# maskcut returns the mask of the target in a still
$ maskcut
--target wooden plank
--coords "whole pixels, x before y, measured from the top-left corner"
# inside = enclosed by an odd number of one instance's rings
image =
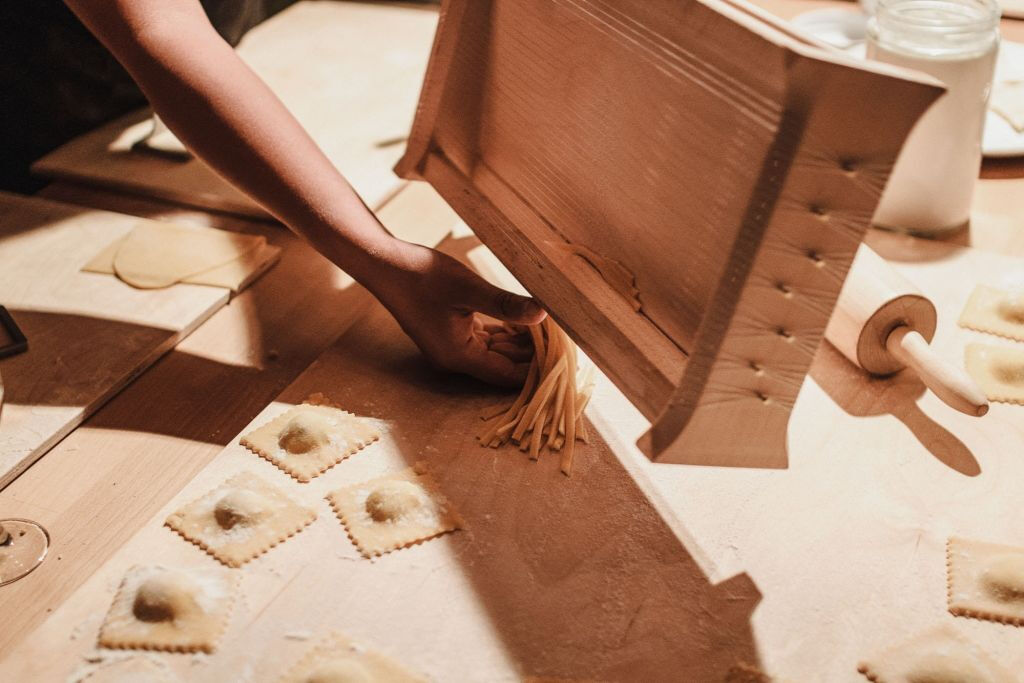
[[[371,298],[348,277],[291,233],[261,223],[60,183],[43,191],[48,197],[150,217],[260,233],[282,250],[281,263],[215,314],[149,370],[0,493],[0,516],[32,517],[49,529],[53,543],[49,559],[28,577],[3,589],[5,627],[0,630],[0,652],[21,640],[115,552],[251,420],[364,312]],[[428,186],[416,183],[399,193],[385,208],[389,230],[404,239],[431,246],[460,222]]]
[[[216,561],[160,525],[168,512],[241,469],[255,472],[316,508],[321,517],[308,529],[240,569],[243,592],[220,651],[209,657],[157,656],[185,679],[199,681],[238,679],[247,671],[272,680],[327,630],[337,628],[436,680],[494,681],[536,676],[594,680],[720,680],[736,662],[756,660],[747,620],[759,597],[744,575],[713,586],[600,438],[579,453],[572,479],[560,475],[556,458],[531,463],[521,452],[481,449],[474,439],[479,411],[499,397],[474,381],[435,374],[384,311],[376,307],[248,426],[257,426],[314,391],[326,391],[350,411],[383,421],[384,439],[304,486],[232,441],[182,492],[162,507],[135,537],[0,663],[11,677],[62,678],[83,665],[83,657],[108,656],[95,650],[96,631],[123,571],[136,562],[213,567]],[[398,469],[423,459],[466,521],[467,529],[372,561],[361,559],[322,497],[329,490]]]
[[[482,450],[471,441],[476,411],[494,400],[474,382],[438,376],[424,367],[411,345],[379,314],[354,327],[250,426],[325,386],[356,413],[386,420],[386,439],[307,485],[299,485],[233,442],[45,622],[0,662],[13,675],[57,678],[89,668],[82,657],[113,656],[94,648],[96,631],[124,569],[138,561],[210,566],[214,561],[158,525],[167,513],[240,469],[253,470],[317,507],[321,518],[311,527],[241,570],[244,595],[221,650],[211,657],[155,655],[192,681],[213,681],[252,671],[271,678],[295,660],[327,628],[338,627],[438,680],[503,680],[532,675],[574,679],[721,680],[728,667],[745,661],[782,680],[857,681],[856,662],[940,622],[955,626],[1012,672],[1024,667],[1015,629],[946,613],[944,539],[952,533],[1017,544],[1024,535],[1014,488],[1024,474],[1019,407],[996,405],[983,420],[964,417],[923,392],[921,384],[905,374],[888,380],[870,379],[827,344],[821,347],[792,416],[791,468],[778,471],[675,467],[652,463],[632,445],[649,424],[603,376],[587,414],[598,441],[581,452],[580,470],[569,480],[558,474],[555,459],[531,464],[517,451]],[[405,466],[418,459],[427,459],[469,522],[467,530],[369,563],[359,557],[321,497],[325,491]],[[940,305],[939,353],[959,362],[965,342],[980,335],[954,327],[972,280],[1000,284],[1021,273],[1019,261],[999,255],[872,234],[872,247],[907,260],[894,265]]]
[[[293,6],[249,32],[238,48],[239,55],[266,81],[370,206],[379,209],[402,185],[391,169],[403,151],[438,16],[432,8],[360,3],[306,1]],[[41,175],[89,183],[199,207],[264,218],[267,212],[196,159],[179,161],[131,151],[131,145],[150,131],[149,112],[140,110],[71,141],[34,163],[33,170]]]
[[[228,301],[229,289],[182,284],[159,290],[137,290],[114,277],[79,270],[100,250],[128,233],[146,219],[9,194],[0,195],[0,298],[30,341],[28,352],[0,360],[5,392],[0,428],[0,488],[6,485],[81,422]]]
[[[903,70],[859,62],[801,38],[784,23],[741,2],[624,2],[551,0],[539,3],[453,0],[445,5],[409,152],[398,168],[433,183],[618,385],[655,424],[643,447],[655,459],[702,464],[785,467],[786,420],[849,267],[907,131],[940,92],[936,82]],[[567,271],[551,254],[581,248],[626,273],[639,297],[624,296],[609,285],[584,287],[578,273],[588,266],[580,259]],[[884,121],[873,115],[882,100],[892,104]]]

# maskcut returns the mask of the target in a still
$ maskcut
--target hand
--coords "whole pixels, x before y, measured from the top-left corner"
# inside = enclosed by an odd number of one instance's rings
[[[514,387],[523,385],[533,351],[529,334],[519,326],[540,323],[547,315],[533,299],[517,295],[493,286],[456,260],[440,252],[402,242],[386,259],[388,264],[381,267],[367,285],[388,309],[433,365],[442,369],[467,374],[496,385]],[[477,313],[493,317],[510,325],[486,324]]]

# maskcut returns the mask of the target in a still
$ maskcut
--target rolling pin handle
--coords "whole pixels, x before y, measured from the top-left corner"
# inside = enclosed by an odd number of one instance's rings
[[[892,356],[915,371],[928,388],[947,404],[965,414],[979,417],[988,413],[989,405],[987,399],[971,378],[964,371],[945,362],[938,357],[921,334],[907,326],[903,325],[894,329],[886,339],[886,348]]]

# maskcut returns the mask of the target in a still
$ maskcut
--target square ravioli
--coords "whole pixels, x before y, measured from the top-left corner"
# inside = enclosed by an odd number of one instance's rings
[[[1009,403],[1024,404],[1024,350],[1010,347],[979,344],[969,344],[966,349],[966,369],[989,400]]]
[[[422,468],[416,467],[330,492],[327,499],[347,530],[348,534],[364,556],[368,558],[423,541],[462,527],[462,521],[438,489],[431,477]]]
[[[252,473],[241,472],[198,499],[182,507],[167,517],[165,524],[187,540],[197,545],[227,566],[238,567],[300,531],[317,518],[316,512],[293,501],[278,489]]]
[[[281,683],[308,683],[312,681],[373,681],[379,683],[418,683],[426,680],[408,672],[389,658],[377,652],[357,646],[346,637],[336,633],[328,637],[325,641],[311,650],[281,679]]]
[[[1024,548],[963,539],[954,537],[949,539],[947,550],[948,605],[951,614],[990,620],[1019,626],[1024,625]]]
[[[1010,292],[986,286],[976,286],[959,319],[959,326],[1017,340],[1024,341],[1024,292]]]
[[[944,681],[964,683],[1014,683],[1017,679],[997,664],[984,652],[973,643],[960,636],[951,626],[944,625],[920,634],[879,654],[870,660],[859,665],[858,670],[870,680],[882,683],[914,683],[932,681]]]
[[[301,482],[307,482],[378,439],[380,434],[368,421],[331,405],[302,403],[241,438],[241,444],[272,463]]]
[[[213,652],[227,624],[233,604],[236,578],[223,569],[175,569],[159,566],[134,566],[125,576],[100,631],[99,645],[106,648],[159,650],[178,652]]]

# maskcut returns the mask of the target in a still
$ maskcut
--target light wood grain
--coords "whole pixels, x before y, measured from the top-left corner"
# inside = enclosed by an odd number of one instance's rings
[[[856,662],[878,649],[944,621],[955,625],[1010,671],[1024,667],[1014,628],[953,617],[946,612],[944,544],[949,533],[1013,544],[1024,538],[1013,491],[1024,470],[1016,454],[1024,444],[1024,431],[1012,406],[997,406],[982,420],[960,415],[923,392],[920,383],[906,372],[885,380],[872,379],[828,345],[821,347],[793,414],[790,469],[775,472],[651,464],[631,443],[649,424],[606,379],[600,378],[589,416],[601,439],[581,453],[579,473],[569,480],[560,476],[554,459],[531,463],[521,453],[480,449],[471,438],[476,413],[494,400],[469,380],[446,379],[428,370],[391,322],[377,314],[356,326],[250,425],[254,426],[314,391],[326,390],[356,413],[385,420],[385,439],[304,487],[236,445],[230,445],[52,616],[0,662],[8,672],[58,678],[77,668],[94,648],[97,627],[125,568],[139,560],[198,566],[214,561],[158,525],[166,513],[215,485],[238,468],[255,470],[317,506],[321,517],[313,526],[242,570],[244,595],[220,653],[199,660],[163,655],[192,681],[216,680],[249,670],[270,677],[297,659],[319,632],[336,626],[437,680],[514,680],[523,674],[610,680],[717,680],[733,664],[746,661],[783,680],[857,681]],[[425,459],[469,523],[466,530],[371,563],[361,559],[320,497],[328,490],[394,470]],[[949,363],[975,333],[955,327],[956,314],[971,290],[962,280],[999,283],[1021,274],[1019,260],[974,250],[872,234],[876,249],[908,259],[894,266],[940,305],[936,350]]]
[[[3,588],[4,628],[0,630],[0,651],[21,640],[117,550],[238,432],[367,308],[371,298],[348,277],[292,234],[273,226],[74,185],[58,184],[43,191],[48,197],[143,216],[262,234],[283,251],[279,264],[221,310],[0,493],[0,516],[30,517],[45,525],[54,541],[48,561],[29,577]],[[401,238],[431,246],[460,222],[428,186],[419,183],[396,195],[387,213],[389,229]]]
[[[379,209],[403,182],[390,170],[404,149],[403,139],[408,133],[437,18],[432,8],[349,2],[309,1],[298,3],[252,30],[238,47],[238,54],[264,79],[371,207]],[[44,176],[90,183],[190,205],[258,217],[268,216],[260,206],[195,159],[180,161],[132,151],[130,147],[152,129],[150,112],[140,110],[71,141],[33,164],[33,171]]]
[[[480,448],[474,438],[480,410],[500,397],[472,380],[443,376],[431,370],[392,320],[376,307],[248,426],[250,430],[313,392],[324,391],[349,411],[382,422],[383,439],[306,485],[300,485],[233,441],[184,490],[165,505],[47,621],[9,652],[0,667],[14,678],[61,679],[94,654],[97,628],[125,569],[137,562],[185,566],[214,566],[215,560],[160,525],[168,512],[240,470],[252,470],[318,510],[320,518],[306,530],[237,571],[243,588],[222,647],[212,657],[161,656],[182,677],[192,681],[273,680],[321,636],[336,628],[436,681],[507,681],[530,675],[584,680],[720,680],[732,665],[758,657],[745,633],[758,595],[744,575],[713,585],[601,440],[579,450],[571,480],[559,473],[557,457],[531,462],[524,454]],[[422,460],[465,521],[465,530],[369,561],[361,557],[323,498],[327,491],[403,468]]]
[[[6,485],[82,421],[228,301],[229,289],[182,284],[159,290],[144,291],[133,288],[111,275],[81,272],[81,267],[106,245],[121,239],[146,219],[7,194],[0,194],[0,298],[28,339],[29,351],[0,361],[5,387],[4,405],[0,425],[0,488]]]
[[[784,467],[786,418],[822,333],[845,274],[907,131],[941,90],[909,73],[855,61],[802,39],[785,24],[742,3],[532,3],[452,1],[445,5],[407,155],[397,167],[405,174],[429,180],[647,416],[658,420],[643,445],[651,457],[673,462]],[[583,277],[584,262],[554,255],[576,244],[633,276],[641,309],[598,277]],[[884,121],[874,114],[883,100],[888,110]]]

